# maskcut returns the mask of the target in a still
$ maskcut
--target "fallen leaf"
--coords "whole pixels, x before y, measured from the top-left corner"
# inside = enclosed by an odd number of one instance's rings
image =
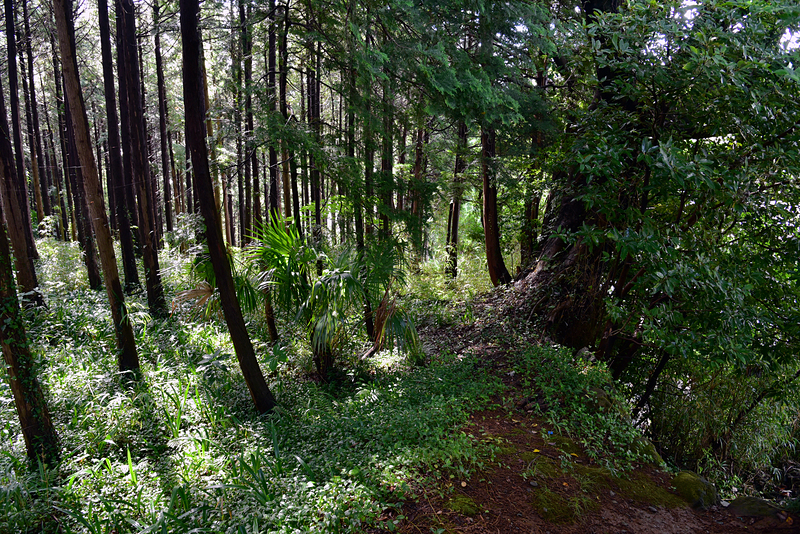
[[[562,486],[569,487],[568,483],[564,482],[562,484],[564,485]]]
[[[538,453],[541,451],[538,449],[534,449],[533,451],[534,453]]]
[[[577,458],[578,456],[578,455],[574,453],[570,453],[571,455],[572,456]]]

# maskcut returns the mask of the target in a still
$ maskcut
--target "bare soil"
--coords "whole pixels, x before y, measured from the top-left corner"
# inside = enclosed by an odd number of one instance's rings
[[[509,328],[515,329],[514,343],[519,343],[519,331],[507,322],[514,314],[504,313],[505,321],[497,321],[497,311],[510,301],[505,296],[494,294],[474,306],[477,319],[469,325],[424,327],[420,333],[428,351],[434,353],[444,349],[457,353],[467,350],[480,356],[504,381],[508,387],[502,398],[495,399],[495,405],[504,408],[475,413],[464,431],[499,448],[494,461],[468,480],[453,480],[419,488],[419,498],[390,514],[400,520],[399,531],[406,534],[483,533],[567,534],[588,533],[673,534],[757,532],[800,533],[800,518],[784,512],[768,517],[739,517],[721,505],[705,511],[692,509],[670,486],[672,475],[650,465],[643,465],[630,472],[617,476],[593,462],[574,441],[553,431],[535,412],[519,407],[525,395],[510,370],[509,357],[518,347],[510,346]]]

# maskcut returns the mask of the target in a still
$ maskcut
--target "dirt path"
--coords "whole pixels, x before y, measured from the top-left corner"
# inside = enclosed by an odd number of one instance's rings
[[[454,480],[442,486],[423,489],[419,500],[404,505],[399,531],[408,534],[482,533],[568,534],[587,533],[674,534],[756,532],[800,533],[800,518],[784,514],[768,517],[739,517],[721,505],[706,511],[694,511],[671,487],[672,476],[653,466],[643,466],[620,477],[592,462],[577,443],[550,428],[532,412],[519,407],[519,402],[525,395],[509,371],[508,354],[515,349],[501,340],[508,339],[507,327],[478,318],[472,325],[453,327],[430,327],[421,332],[430,352],[446,349],[458,353],[466,350],[478,354],[502,377],[508,388],[503,398],[496,399],[496,405],[504,408],[475,414],[464,431],[499,448],[494,461],[468,480]],[[485,309],[494,308],[498,302],[484,302]],[[478,309],[478,316],[487,316]]]

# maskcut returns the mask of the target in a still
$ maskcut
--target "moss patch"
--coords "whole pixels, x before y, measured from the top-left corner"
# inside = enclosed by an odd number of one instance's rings
[[[556,478],[562,474],[561,469],[557,466],[553,460],[539,453],[535,453],[530,451],[524,452],[518,456],[526,463],[526,467],[522,469],[521,473],[523,472],[530,476],[548,478]]]
[[[567,523],[574,519],[575,515],[569,501],[560,495],[551,491],[548,488],[544,487],[534,492],[532,499],[532,506],[541,517],[547,521],[554,523]]]
[[[579,455],[583,453],[583,451],[581,447],[571,439],[568,437],[558,435],[560,436],[550,436],[549,438],[556,446],[559,450],[568,454],[574,454]]]
[[[477,504],[469,497],[461,494],[456,494],[446,504],[447,508],[463,515],[471,517],[476,515],[479,511]]]
[[[574,469],[575,473],[574,477],[579,484],[582,490],[587,493],[594,493],[601,490],[609,489],[612,484],[612,477],[611,473],[608,469],[600,467],[590,467],[579,464],[575,464]]]
[[[615,478],[614,481],[624,496],[633,500],[657,506],[662,506],[666,508],[674,508],[686,505],[685,501],[679,496],[671,493],[667,490],[653,482],[645,473],[632,473],[631,479]]]

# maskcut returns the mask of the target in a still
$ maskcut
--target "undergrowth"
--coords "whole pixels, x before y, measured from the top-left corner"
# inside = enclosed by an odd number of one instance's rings
[[[169,321],[152,321],[139,294],[129,299],[142,366],[141,379],[133,385],[120,380],[116,370],[114,337],[104,293],[89,291],[78,274],[71,283],[55,283],[52,279],[81,271],[76,250],[49,241],[41,247],[43,284],[49,308],[29,314],[29,330],[34,351],[41,360],[42,380],[61,441],[63,463],[55,470],[29,471],[6,376],[0,382],[0,532],[48,533],[199,532],[219,533],[290,532],[360,532],[370,525],[392,530],[395,526],[386,513],[414,496],[419,481],[470,477],[492,453],[491,447],[460,431],[472,411],[486,407],[503,385],[473,356],[443,355],[426,367],[395,366],[391,372],[372,362],[360,362],[335,385],[321,386],[307,380],[288,379],[281,373],[297,357],[290,342],[284,345],[286,365],[275,367],[270,379],[280,406],[268,417],[259,416],[253,409],[224,326],[213,320],[198,322],[177,310]],[[262,368],[269,369],[274,353],[256,339]],[[175,292],[177,280],[165,276],[168,295]],[[72,268],[64,270],[63,261],[72,261]]]
[[[614,472],[630,470],[637,462],[650,462],[643,445],[641,432],[632,426],[627,411],[627,403],[613,388],[611,376],[605,365],[574,357],[568,348],[545,346],[533,346],[521,354],[515,363],[515,371],[522,376],[524,386],[530,393],[536,408],[556,432],[568,434],[581,444],[589,457]]]

